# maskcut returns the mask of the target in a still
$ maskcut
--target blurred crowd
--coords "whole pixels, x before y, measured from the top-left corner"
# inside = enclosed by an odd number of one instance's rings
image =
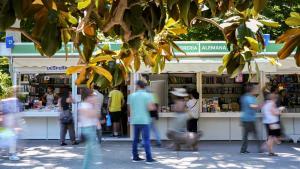
[[[256,98],[259,89],[254,85],[250,84],[246,86],[246,93],[240,98],[241,106],[241,124],[243,131],[242,139],[241,154],[249,153],[248,148],[248,135],[252,133],[257,141],[258,152],[268,151],[269,156],[277,156],[273,148],[274,144],[279,144],[284,135],[283,128],[280,118],[280,114],[285,110],[284,105],[284,98],[280,96],[281,90],[276,88],[271,88],[267,86],[263,89],[264,99],[263,103],[259,103]],[[140,80],[136,82],[137,88],[135,92],[129,95],[127,101],[127,106],[130,113],[130,122],[133,127],[132,158],[133,162],[145,161],[148,165],[156,162],[151,153],[150,134],[152,129],[155,136],[156,146],[159,147],[162,145],[161,138],[157,122],[159,119],[159,103],[158,98],[152,90],[148,87],[146,82]],[[168,146],[179,150],[181,144],[189,145],[193,150],[197,150],[199,138],[202,134],[198,127],[200,108],[199,93],[195,90],[188,90],[184,88],[175,88],[170,92],[173,96],[174,102],[172,106],[172,111],[176,112],[176,116],[173,121],[172,126],[166,134],[172,143]],[[101,153],[101,149],[98,144],[101,143],[101,127],[103,123],[101,116],[101,112],[103,103],[103,95],[96,88],[90,89],[85,88],[81,90],[81,101],[78,108],[78,116],[81,135],[80,141],[85,144],[85,154],[82,169],[89,169],[95,161],[97,154]],[[18,138],[24,124],[22,117],[22,106],[18,99],[18,87],[13,87],[10,96],[0,101],[0,148],[9,149],[9,160],[19,160],[17,153],[17,148]],[[67,145],[65,138],[68,131],[72,146],[80,143],[76,141],[73,116],[71,106],[74,101],[69,90],[65,90],[58,100],[58,104],[60,108],[60,114],[59,118],[60,124],[60,142],[61,146]],[[121,109],[125,102],[122,92],[115,88],[109,95],[109,103],[108,105],[109,113],[106,118],[106,125],[113,127],[113,136],[118,136],[120,129],[120,117]],[[256,126],[257,120],[256,113],[262,111],[263,119],[268,137],[263,144],[258,139]],[[139,155],[138,148],[139,143],[144,148],[146,155],[146,159],[142,159]],[[48,101],[52,98],[48,96]]]

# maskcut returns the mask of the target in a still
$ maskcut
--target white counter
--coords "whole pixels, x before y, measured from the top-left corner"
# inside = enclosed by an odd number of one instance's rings
[[[55,110],[40,109],[38,110],[27,110],[23,113],[23,117],[25,121],[25,125],[22,133],[21,134],[21,139],[59,139],[60,137],[59,115],[59,111]]]
[[[242,140],[242,129],[240,125],[240,112],[219,112],[217,113],[200,113],[200,116],[198,126],[199,130],[203,131],[203,136],[201,140]],[[289,137],[295,141],[300,139],[300,113],[285,113],[281,115],[284,127],[284,131]],[[169,112],[159,113],[160,118],[157,124],[158,128],[159,128],[162,139],[167,139],[165,133],[170,128],[173,118],[176,117],[176,113]],[[262,113],[257,113],[258,120],[257,121],[257,127],[259,139],[266,139],[266,133],[265,128],[262,122]]]

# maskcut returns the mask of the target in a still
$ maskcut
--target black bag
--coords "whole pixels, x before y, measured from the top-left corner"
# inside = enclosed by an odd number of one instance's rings
[[[73,123],[73,120],[72,113],[68,112],[70,113],[66,113],[66,111],[63,111],[63,113],[61,119],[61,123],[64,124],[69,124]]]

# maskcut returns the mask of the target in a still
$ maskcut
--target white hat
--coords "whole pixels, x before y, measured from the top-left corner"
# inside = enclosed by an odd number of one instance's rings
[[[174,90],[169,93],[171,93],[176,96],[183,97],[187,97],[188,95],[188,93],[187,93],[185,88],[174,88]]]

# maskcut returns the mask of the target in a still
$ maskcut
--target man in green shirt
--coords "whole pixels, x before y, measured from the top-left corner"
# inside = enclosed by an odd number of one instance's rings
[[[128,100],[128,106],[131,114],[131,118],[130,121],[134,128],[134,135],[132,149],[133,158],[133,162],[138,162],[144,160],[139,157],[137,148],[139,140],[140,133],[142,133],[143,141],[146,154],[146,162],[147,164],[151,164],[156,162],[152,157],[151,153],[150,136],[150,124],[151,122],[150,111],[155,109],[154,100],[153,96],[145,90],[146,84],[142,81],[138,81],[137,84],[137,91],[134,93],[129,95]]]

